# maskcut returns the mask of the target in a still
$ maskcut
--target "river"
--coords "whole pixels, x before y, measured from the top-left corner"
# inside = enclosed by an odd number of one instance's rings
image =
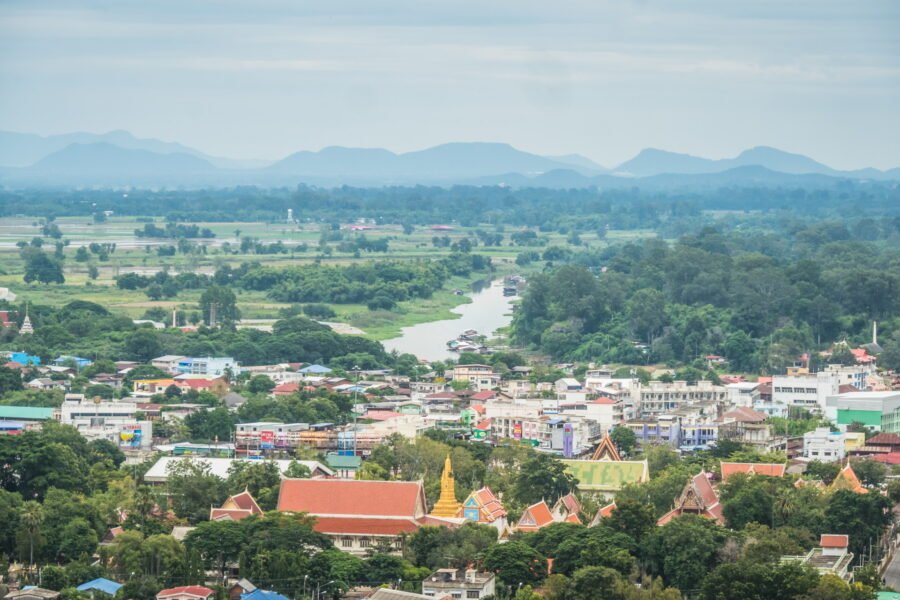
[[[409,353],[426,360],[443,360],[456,357],[456,353],[451,352],[447,349],[446,342],[455,338],[465,330],[473,329],[489,337],[498,329],[511,323],[512,313],[511,302],[513,298],[502,296],[503,280],[497,280],[489,286],[469,294],[472,302],[455,307],[450,311],[461,316],[459,318],[423,323],[402,329],[399,337],[383,341],[384,347],[389,351],[396,350],[401,353]]]

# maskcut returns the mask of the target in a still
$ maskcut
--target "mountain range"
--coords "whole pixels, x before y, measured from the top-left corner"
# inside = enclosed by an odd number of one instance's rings
[[[396,153],[380,148],[327,147],[318,151],[300,151],[275,162],[243,161],[209,155],[178,143],[138,138],[125,131],[115,131],[104,134],[76,133],[43,137],[26,133],[0,132],[0,186],[125,186],[154,187],[171,186],[296,185],[300,183],[323,186],[345,185],[447,185],[460,184],[556,187],[632,187],[728,185],[732,184],[781,185],[827,184],[842,180],[900,180],[900,169],[840,171],[805,156],[767,147],[755,147],[729,159],[710,159],[650,148],[610,170],[580,155],[543,156],[525,152],[503,143],[448,143],[413,152]]]

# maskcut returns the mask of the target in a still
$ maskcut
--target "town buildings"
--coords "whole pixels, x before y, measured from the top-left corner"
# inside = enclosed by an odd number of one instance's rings
[[[813,431],[804,434],[803,457],[812,460],[817,460],[825,462],[833,462],[843,460],[846,454],[845,441],[845,434],[838,432],[832,432],[828,427],[823,428],[818,428]]]

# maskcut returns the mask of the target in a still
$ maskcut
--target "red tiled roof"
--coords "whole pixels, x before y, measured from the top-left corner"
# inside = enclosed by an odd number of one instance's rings
[[[493,521],[498,518],[506,516],[507,512],[499,500],[488,487],[484,487],[472,493],[472,494],[480,506],[488,521]]]
[[[738,473],[749,474],[754,474],[775,477],[783,477],[786,469],[786,465],[781,463],[743,463],[721,462],[721,471],[723,481],[727,480],[730,476]]]
[[[581,513],[582,507],[576,496],[570,493],[560,498],[559,502],[563,504],[570,513]]]
[[[891,452],[889,453],[873,456],[867,459],[873,461],[878,462],[889,465],[896,465],[900,464],[900,452]]]
[[[866,445],[890,445],[888,446],[900,445],[900,434],[892,433],[879,433],[866,441]]]
[[[273,388],[272,393],[275,394],[290,394],[296,392],[300,389],[300,383],[282,383]]]
[[[417,530],[420,523],[411,519],[371,518],[339,517],[317,517],[314,529],[318,532],[328,534],[384,535],[395,536],[404,533],[410,533]]]
[[[616,400],[609,397],[599,397],[591,402],[595,404],[608,405],[612,405],[617,403]]]
[[[260,514],[263,512],[249,491],[245,490],[239,494],[232,496],[228,499],[244,510],[248,510],[256,514]]]
[[[823,548],[846,548],[849,544],[849,539],[848,535],[828,534],[822,534],[820,538],[820,546]]]
[[[866,349],[862,348],[858,348],[852,349],[850,351],[858,363],[867,363],[877,361],[876,357],[872,356],[867,353]]]
[[[183,586],[166,589],[161,590],[157,595],[157,598],[161,598],[169,596],[184,595],[191,595],[205,598],[214,594],[213,590],[203,586],[193,585],[195,586]]]
[[[468,408],[470,408],[480,415],[481,415],[485,414],[486,410],[485,406],[481,404],[473,404]]]
[[[616,508],[616,504],[617,503],[613,502],[605,506],[600,509],[599,513],[602,518],[607,518],[612,515],[613,512]]]
[[[368,419],[378,421],[384,421],[403,416],[401,413],[387,410],[370,410],[361,418]]]
[[[475,401],[484,401],[489,400],[497,396],[497,393],[493,391],[480,391],[472,394],[471,399]]]
[[[484,419],[480,421],[475,425],[475,429],[484,430],[490,429],[492,421],[489,417],[488,419]]]
[[[564,522],[572,523],[577,524],[582,524],[581,520],[577,514],[573,513],[570,513],[564,520]]]
[[[306,512],[316,516],[343,516],[404,517],[412,519],[419,518],[424,511],[424,492],[420,482],[401,482],[325,479],[286,479],[282,481],[276,510],[290,512]]]
[[[762,422],[767,418],[766,414],[759,412],[747,407],[738,407],[726,412],[723,416],[724,419],[732,419],[738,422]]]
[[[839,384],[839,394],[843,394],[848,393],[859,391],[856,387],[850,384]]]
[[[515,528],[520,531],[535,531],[544,527],[554,522],[550,509],[544,501],[542,501],[532,505],[525,509],[519,522]]]
[[[757,378],[757,383],[762,384],[771,384],[773,380],[772,376],[761,376]]]
[[[193,389],[202,389],[212,387],[214,384],[214,380],[206,379],[195,379],[194,378],[190,379],[176,380],[177,385],[180,387],[189,387]]]
[[[10,361],[6,363],[3,366],[10,369],[14,369],[18,370],[22,369],[26,366],[22,364],[14,361]]]

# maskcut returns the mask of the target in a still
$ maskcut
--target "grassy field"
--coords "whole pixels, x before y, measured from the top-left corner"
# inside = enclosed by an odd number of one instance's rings
[[[115,285],[115,277],[128,271],[148,275],[158,271],[212,273],[219,267],[253,261],[272,266],[319,263],[326,265],[340,265],[383,259],[406,260],[436,259],[450,254],[450,248],[433,246],[431,238],[447,236],[453,241],[474,235],[475,228],[456,227],[451,231],[434,231],[427,227],[419,227],[407,236],[399,225],[386,225],[359,232],[371,239],[388,238],[388,253],[363,253],[359,256],[337,250],[335,243],[330,243],[330,255],[318,248],[323,226],[317,223],[298,224],[246,223],[196,223],[199,227],[211,229],[217,237],[192,241],[204,249],[188,254],[158,257],[156,247],[176,244],[175,240],[137,238],[134,231],[144,227],[144,222],[132,217],[112,217],[102,223],[94,223],[87,217],[60,218],[55,221],[68,245],[64,248],[66,284],[60,285],[24,284],[23,266],[15,243],[40,237],[42,224],[38,218],[0,218],[0,287],[7,287],[23,301],[59,306],[76,299],[92,301],[137,319],[148,309],[157,307],[192,312],[197,310],[200,290],[187,290],[168,300],[152,301],[140,290],[120,290]],[[449,309],[469,301],[466,297],[453,294],[452,289],[469,289],[474,279],[454,278],[430,299],[401,303],[392,311],[369,311],[364,305],[331,305],[338,315],[334,320],[357,327],[374,339],[386,339],[397,335],[402,327],[456,316]],[[243,317],[250,319],[273,319],[288,305],[271,301],[261,292],[235,290]],[[515,257],[526,248],[509,244],[509,235],[515,229],[507,228],[503,245],[496,247],[477,246],[474,251],[491,257],[499,275],[527,271],[515,265]],[[241,238],[248,236],[267,244],[280,241],[291,250],[284,254],[242,254],[238,252]],[[602,241],[593,234],[581,235],[583,246],[598,248],[607,244],[655,235],[649,231],[613,231]],[[75,261],[76,250],[93,242],[117,245],[107,261],[100,261],[94,255],[88,263]],[[567,236],[554,232],[540,234],[550,246],[568,246]],[[88,278],[88,265],[97,266],[100,275],[93,281]],[[51,252],[56,240],[44,237],[44,247]],[[482,230],[494,232],[494,227],[485,225]],[[155,223],[161,227],[165,225],[159,219]],[[539,262],[532,269],[542,267]]]

